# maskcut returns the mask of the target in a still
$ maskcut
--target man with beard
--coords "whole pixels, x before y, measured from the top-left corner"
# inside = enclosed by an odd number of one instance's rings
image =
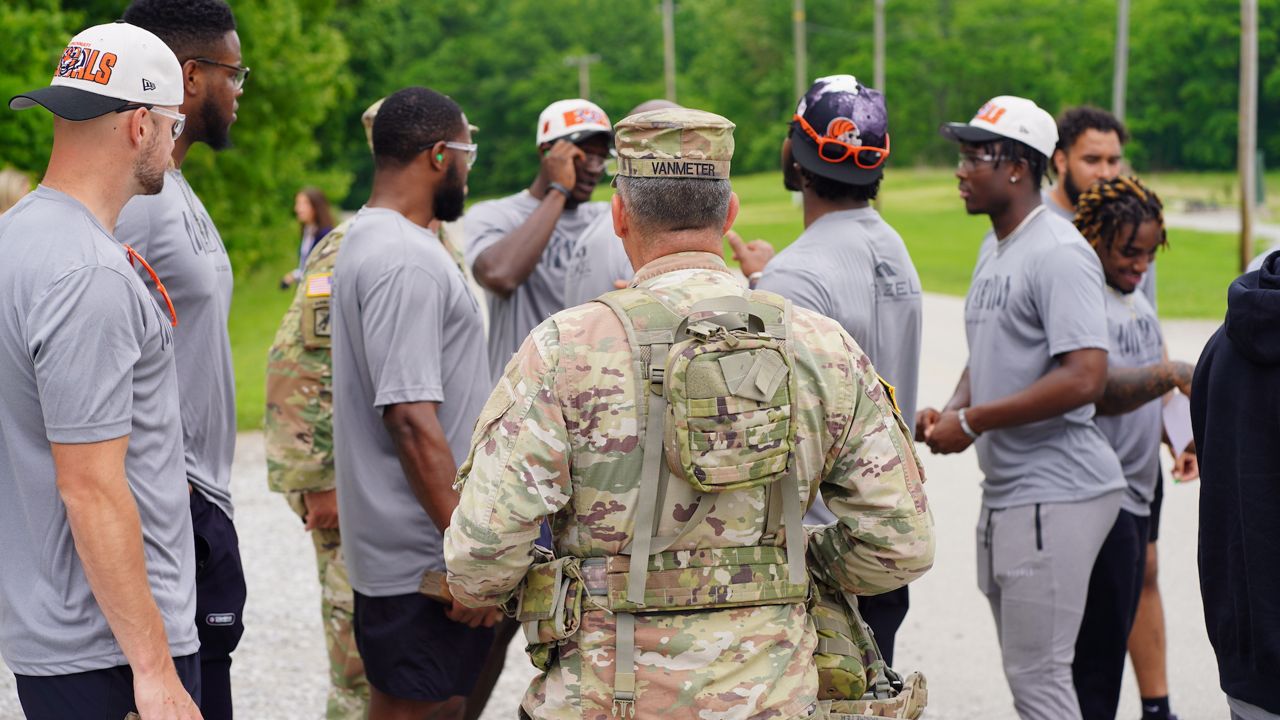
[[[240,44],[232,11],[223,0],[137,0],[125,10],[124,20],[149,30],[166,42],[182,64],[185,93],[182,109],[190,121],[176,143],[160,194],[133,199],[121,213],[115,237],[147,258],[160,280],[139,269],[140,276],[154,288],[161,282],[169,289],[180,323],[173,332],[187,476],[191,488],[190,507],[197,548],[197,586],[196,619],[201,643],[202,713],[215,720],[232,717],[230,677],[231,654],[242,635],[246,588],[233,516],[230,485],[236,426],[233,368],[227,324],[234,281],[228,255],[211,217],[182,174],[182,162],[195,142],[204,142],[217,151],[229,146],[229,130],[248,70],[241,66]]]
[[[974,444],[985,480],[977,535],[978,581],[992,608],[1002,652],[1004,670],[1019,716],[1025,720],[1069,720],[1082,717],[1073,683],[1071,663],[1095,558],[1118,514],[1126,483],[1118,458],[1094,422],[1094,404],[1106,384],[1108,337],[1102,271],[1097,257],[1075,227],[1043,206],[1039,187],[1058,138],[1053,118],[1029,99],[1000,95],[982,106],[969,123],[946,123],[939,132],[959,143],[958,188],[968,213],[989,215],[992,227],[982,244],[964,308],[970,357],[952,397],[942,411],[927,407],[917,414],[917,439],[926,441],[935,453],[959,453]]]
[[[1070,221],[1075,217],[1079,196],[1098,181],[1110,181],[1120,175],[1124,167],[1123,146],[1128,140],[1128,133],[1123,123],[1109,112],[1092,106],[1079,106],[1064,111],[1057,120],[1059,139],[1051,160],[1059,180],[1053,188],[1042,191],[1043,202],[1049,209]],[[1145,568],[1140,601],[1128,644],[1138,685],[1142,708],[1142,720],[1178,720],[1170,709],[1166,667],[1166,638],[1163,605],[1158,582],[1157,544],[1164,493],[1162,471],[1158,463],[1155,468],[1154,497],[1150,505],[1150,537],[1146,547]],[[1152,260],[1137,287],[1154,309],[1158,309],[1156,294],[1156,263]],[[1179,458],[1178,467],[1185,470],[1187,454]]]
[[[14,675],[25,716],[46,719],[119,718],[138,710],[145,718],[199,719],[200,680],[195,612],[195,555],[184,474],[171,315],[134,273],[130,261],[146,264],[110,236],[122,208],[132,195],[159,193],[168,156],[182,128],[183,79],[179,61],[157,36],[133,25],[115,23],[88,28],[73,38],[61,57],[50,86],[11,99],[11,109],[42,105],[55,115],[53,150],[42,184],[0,218],[0,291],[7,303],[0,320],[0,636],[0,653]]]
[[[786,189],[803,194],[805,232],[774,259],[772,246],[760,239],[746,244],[735,232],[728,235],[736,257],[754,287],[778,293],[797,304],[837,320],[865,352],[884,379],[896,389],[896,402],[904,418],[914,418],[921,339],[922,296],[918,274],[900,235],[869,205],[878,192],[890,146],[884,95],[862,85],[850,74],[819,78],[800,101],[782,148],[782,169]],[[874,633],[886,661],[892,666],[895,636],[909,607],[907,586],[885,594],[859,598],[859,609]],[[829,525],[837,520],[818,497],[806,516],[806,524]]]
[[[428,227],[433,220],[453,221],[462,214],[468,171],[476,152],[464,114],[453,100],[429,89],[411,86],[387,97],[373,122],[375,174],[370,200],[351,222],[337,256],[332,305],[333,413],[339,525],[354,597],[354,633],[370,687],[369,719],[459,718],[491,642],[496,612],[442,603],[418,591],[425,573],[445,571],[440,540],[458,500],[452,485],[458,462],[466,456],[471,430],[490,387],[480,309],[459,266]]]
[[[539,173],[529,188],[509,197],[476,204],[466,215],[466,229],[470,240],[465,255],[478,283],[487,291],[489,300],[489,371],[493,381],[501,377],[505,366],[530,331],[549,316],[565,308],[565,276],[575,241],[590,223],[609,209],[606,202],[589,202],[611,152],[612,129],[606,114],[595,104],[579,98],[554,102],[540,114],[535,140],[542,159]]]

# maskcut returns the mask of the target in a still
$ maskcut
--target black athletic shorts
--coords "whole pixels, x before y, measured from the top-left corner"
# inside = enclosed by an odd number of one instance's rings
[[[1157,468],[1157,480],[1154,491],[1153,499],[1150,505],[1149,542],[1155,543],[1158,540],[1162,507],[1164,496],[1164,482],[1162,469]]]
[[[381,597],[371,597],[354,592],[354,630],[358,650],[364,661],[365,673],[370,684],[382,693],[398,699],[440,702],[456,696],[469,695],[483,667],[493,641],[493,628],[471,628],[447,619],[444,605],[420,593]]]
[[[16,688],[24,714],[28,720],[123,720],[128,713],[138,711],[134,702],[133,675],[128,664],[109,668],[57,676],[34,676],[16,675]],[[201,701],[200,672],[197,654],[173,659],[179,678],[197,704]]]
[[[231,681],[230,677],[231,657],[244,632],[243,615],[247,592],[237,533],[231,519],[197,490],[190,495],[196,562],[196,625],[200,641],[199,655],[202,675],[202,696],[201,711],[205,720],[230,720],[233,716]]]

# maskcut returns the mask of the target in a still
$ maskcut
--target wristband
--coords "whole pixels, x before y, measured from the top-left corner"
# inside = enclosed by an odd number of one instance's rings
[[[571,196],[571,190],[563,184],[556,182],[550,182],[548,186],[550,190],[554,190],[560,192],[568,200]]]
[[[981,433],[975,432],[966,419],[966,408],[960,408],[957,413],[960,426],[965,434],[972,440],[977,440]]]

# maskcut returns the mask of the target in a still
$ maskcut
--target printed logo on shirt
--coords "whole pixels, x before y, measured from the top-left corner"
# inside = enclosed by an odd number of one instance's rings
[[[1137,356],[1148,355],[1161,356],[1162,345],[1157,322],[1148,317],[1137,317],[1113,327],[1111,351],[1124,356]]]
[[[917,282],[910,278],[901,278],[888,261],[881,260],[874,266],[875,283],[877,295],[882,298],[899,298],[917,296],[922,292]]]
[[[979,279],[973,285],[966,302],[966,311],[985,312],[1002,310],[1007,306],[1011,290],[1011,277],[1007,275],[996,275]]]

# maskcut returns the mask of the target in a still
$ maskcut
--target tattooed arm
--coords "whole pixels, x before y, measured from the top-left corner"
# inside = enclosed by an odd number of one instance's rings
[[[1166,361],[1139,368],[1109,368],[1103,397],[1095,403],[1097,415],[1120,415],[1130,412],[1176,388],[1189,396],[1194,366],[1183,361]]]

